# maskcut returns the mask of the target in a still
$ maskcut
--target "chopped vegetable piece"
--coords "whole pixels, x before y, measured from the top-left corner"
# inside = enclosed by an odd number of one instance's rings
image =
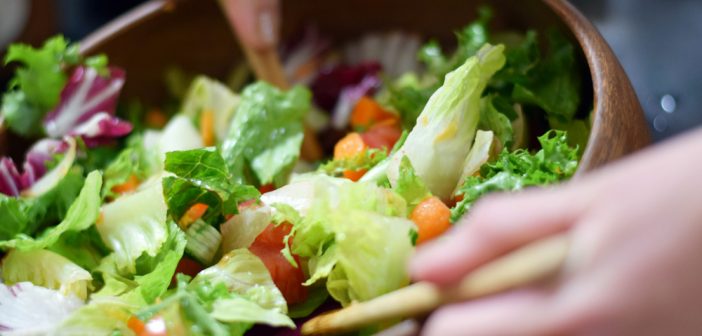
[[[202,138],[203,144],[206,146],[211,146],[215,145],[216,139],[214,127],[214,120],[215,116],[213,110],[206,109],[201,112],[200,118],[200,131]]]
[[[433,239],[439,236],[451,227],[450,221],[451,211],[441,200],[434,196],[432,196],[419,203],[412,212],[410,216],[411,220],[417,225],[418,233],[417,245]]]
[[[178,225],[183,229],[185,229],[197,220],[201,218],[205,213],[208,210],[209,206],[205,204],[201,203],[196,203],[189,208],[183,215],[178,222]]]
[[[374,100],[366,96],[364,96],[359,99],[354,108],[351,115],[351,126],[355,128],[361,127],[362,128],[366,128],[371,126],[378,122],[390,119],[391,120],[397,120],[398,116],[391,112],[387,111]]]
[[[362,153],[367,149],[367,145],[365,144],[364,140],[360,134],[354,132],[348,134],[337,143],[334,149],[334,159],[347,159],[352,158]]]

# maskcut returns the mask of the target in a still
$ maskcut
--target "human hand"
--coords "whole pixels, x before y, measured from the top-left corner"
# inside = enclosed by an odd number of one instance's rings
[[[264,49],[275,47],[278,41],[278,34],[280,22],[280,0],[219,0],[222,8],[224,9],[225,13],[234,24],[239,38],[255,49]]]
[[[617,335],[666,335],[699,334],[702,330],[702,263],[698,261],[702,253],[702,183],[699,176],[702,159],[702,129],[639,153],[628,158],[563,185],[551,188],[529,190],[515,194],[491,195],[480,201],[448,235],[419,249],[410,266],[413,278],[444,284],[454,283],[475,268],[512,249],[557,232],[568,231],[571,238],[570,255],[562,274],[553,282],[441,308],[430,317],[422,332],[426,335],[550,335],[554,334]]]

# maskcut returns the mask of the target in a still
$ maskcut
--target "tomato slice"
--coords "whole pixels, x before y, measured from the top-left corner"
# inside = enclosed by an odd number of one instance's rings
[[[299,257],[294,256],[298,266],[297,268],[290,264],[290,262],[282,255],[281,251],[285,246],[284,239],[286,235],[290,233],[293,225],[284,223],[279,225],[275,225],[271,224],[260,234],[249,248],[250,251],[261,259],[271,275],[273,281],[281,292],[289,305],[302,302],[307,298],[307,288],[302,285],[305,280],[304,274],[299,266],[300,262]]]
[[[402,131],[397,123],[391,121],[389,122],[382,122],[375,125],[361,135],[365,144],[371,148],[384,148],[389,152],[402,135]]]
[[[177,274],[180,273],[187,275],[191,277],[194,277],[205,268],[198,262],[194,260],[187,256],[183,256],[177,265],[173,276],[171,282],[171,286],[175,286],[177,284],[176,277]]]

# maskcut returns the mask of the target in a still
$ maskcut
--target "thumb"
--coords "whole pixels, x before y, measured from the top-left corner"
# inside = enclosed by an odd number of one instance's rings
[[[576,199],[578,195],[565,186],[547,189],[534,189],[512,194],[491,195],[481,200],[470,210],[470,214],[464,217],[456,223],[454,228],[447,236],[420,247],[410,263],[410,274],[417,280],[425,280],[443,284],[449,284],[457,282],[465,275],[477,267],[514,249],[538,239],[568,229],[583,205]]]
[[[265,49],[275,46],[278,40],[279,23],[279,0],[219,0],[221,6],[231,23],[233,23],[235,31],[241,40],[256,49]]]

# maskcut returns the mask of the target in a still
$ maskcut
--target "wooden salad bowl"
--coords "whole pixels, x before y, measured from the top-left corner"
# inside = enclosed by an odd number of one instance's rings
[[[106,53],[112,63],[127,70],[127,80],[121,99],[126,100],[137,98],[149,106],[160,106],[168,97],[164,81],[165,70],[175,66],[191,73],[200,73],[221,79],[239,62],[243,60],[240,47],[214,0],[153,0],[143,4],[96,31],[80,43],[84,54]],[[636,95],[623,69],[610,48],[594,26],[576,9],[565,0],[527,0],[518,2],[507,0],[496,0],[489,2],[494,9],[493,28],[523,31],[533,28],[541,32],[554,28],[560,30],[578,46],[577,54],[582,62],[583,94],[582,109],[592,109],[592,130],[581,160],[579,173],[591,170],[643,147],[650,143],[649,130]],[[485,1],[452,0],[416,1],[394,0],[301,0],[283,1],[282,40],[310,24],[316,25],[322,33],[339,41],[351,39],[368,32],[399,30],[414,32],[449,43],[455,39],[453,33],[475,18],[477,6]]]

